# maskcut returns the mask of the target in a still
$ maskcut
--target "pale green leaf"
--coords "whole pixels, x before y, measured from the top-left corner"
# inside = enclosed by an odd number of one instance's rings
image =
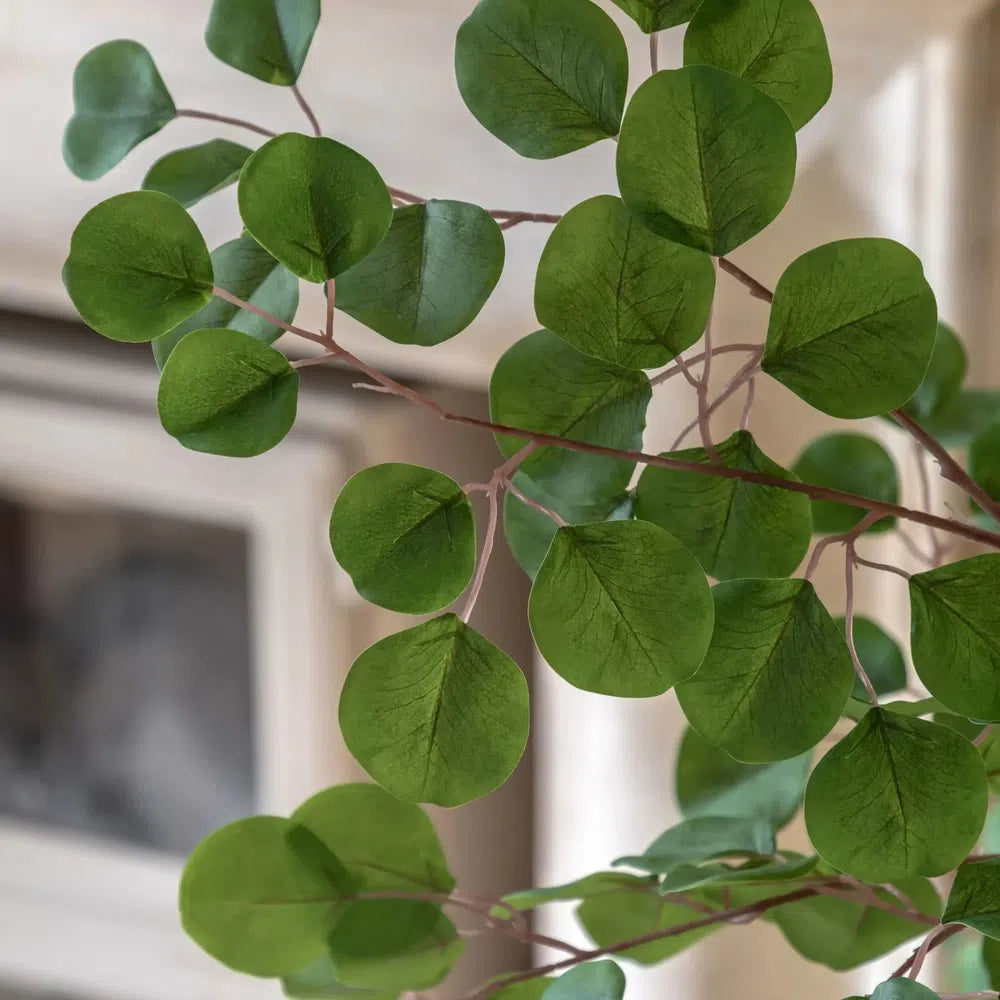
[[[935,417],[957,397],[965,377],[967,368],[967,356],[963,345],[952,329],[944,323],[939,322],[933,351],[928,369],[919,387],[903,408],[910,416],[922,423]]]
[[[963,924],[991,938],[1000,939],[1000,860],[994,858],[965,862],[958,869],[947,902],[942,922]]]
[[[216,139],[202,144],[178,150],[161,158],[148,171],[142,185],[143,189],[158,191],[172,197],[186,207],[191,207],[206,197],[221,190],[237,181],[243,165],[252,152],[249,148],[226,140]]]
[[[895,977],[877,986],[871,995],[871,1000],[939,1000],[938,994],[921,984],[910,978]]]
[[[620,967],[613,961],[604,960],[579,965],[566,972],[555,982],[550,985],[543,995],[543,1000],[623,1000],[626,983],[625,976]]]

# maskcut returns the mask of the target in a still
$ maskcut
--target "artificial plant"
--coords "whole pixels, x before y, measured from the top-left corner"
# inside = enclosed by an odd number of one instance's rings
[[[493,434],[500,454],[490,481],[463,485],[432,469],[392,463],[358,471],[335,502],[329,527],[333,553],[367,601],[420,619],[360,655],[343,686],[339,720],[347,745],[375,782],[322,790],[288,817],[256,816],[215,831],[191,855],[180,886],[181,919],[190,936],[213,957],[244,974],[279,978],[290,997],[397,997],[442,983],[465,945],[453,919],[563,952],[561,960],[486,982],[467,1000],[617,1000],[626,987],[617,959],[656,964],[728,924],[765,917],[800,954],[842,971],[923,934],[922,943],[872,1000],[918,1000],[936,995],[916,981],[928,951],[959,931],[982,935],[991,969],[1000,939],[1000,860],[977,853],[1000,751],[990,725],[1000,719],[1000,396],[964,388],[965,351],[939,315],[917,256],[891,239],[850,239],[815,248],[790,263],[772,291],[726,256],[774,221],[789,198],[796,169],[796,134],[828,101],[833,75],[823,27],[809,0],[614,0],[649,37],[652,72],[628,99],[629,57],[618,25],[592,0],[480,0],[456,31],[457,88],[472,114],[500,141],[528,158],[556,158],[601,141],[616,158],[620,197],[600,193],[559,216],[423,198],[386,184],[373,163],[323,131],[296,84],[320,18],[320,0],[214,0],[205,38],[212,53],[239,71],[292,91],[310,130],[280,133],[222,115],[177,107],[146,48],[115,40],[86,53],[77,68],[64,159],[85,180],[103,176],[144,139],[185,116],[244,127],[256,148],[218,139],[168,154],[151,167],[141,190],[108,198],[79,222],[63,274],[83,320],[110,339],[150,343],[162,373],[157,404],[164,428],[188,449],[249,458],[278,445],[294,424],[301,367],[330,361],[358,370],[368,387],[406,399],[428,419],[462,423]],[[502,519],[509,546],[533,582],[527,617],[543,659],[565,680],[598,696],[657,697],[674,688],[690,724],[681,741],[675,786],[685,820],[647,847],[567,886],[519,890],[493,901],[459,893],[422,802],[458,807],[506,781],[529,737],[529,695],[521,667],[468,625]],[[398,344],[441,345],[471,325],[504,269],[504,230],[527,223],[553,225],[533,289],[539,324],[499,358],[490,384],[491,420],[460,414],[380,371],[337,343],[337,309]],[[901,507],[896,463],[868,433],[831,433],[810,444],[789,471],[761,451],[751,431],[754,383],[767,376],[833,418],[887,418],[954,486],[969,495],[969,515],[935,513],[926,481],[921,507]],[[878,624],[854,614],[855,573],[875,571],[911,594],[910,661],[929,698],[892,700],[907,684],[907,655]],[[735,280],[771,309],[763,341],[714,347],[711,320],[717,281]],[[673,378],[689,382],[698,414],[666,455],[643,452],[644,419],[652,394]],[[211,253],[186,208],[234,183],[239,187],[234,239]],[[595,946],[581,949],[530,930],[531,910],[570,899]],[[896,532],[925,567],[917,574],[861,556],[858,542],[877,532]],[[842,551],[845,616],[835,619],[809,580]],[[323,330],[295,325],[300,279],[325,285],[328,309]],[[686,23],[683,67],[658,69],[658,31]],[[779,848],[777,833],[803,808],[814,855]],[[709,385],[713,357],[737,352],[743,365],[718,394]],[[292,362],[272,344],[287,332],[317,345],[317,356]],[[711,418],[737,392],[748,393],[740,424],[721,431]],[[490,513],[478,533],[468,495],[484,492]],[[984,553],[951,562],[952,542],[977,543]],[[944,905],[930,879],[955,874]],[[460,612],[442,611],[466,593]]]

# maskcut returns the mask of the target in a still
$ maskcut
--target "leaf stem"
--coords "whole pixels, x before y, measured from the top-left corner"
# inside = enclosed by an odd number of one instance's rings
[[[720,464],[719,455],[712,440],[711,431],[711,410],[708,397],[710,386],[711,366],[713,349],[712,344],[712,332],[715,308],[713,303],[710,307],[703,338],[704,342],[704,359],[702,372],[697,384],[698,410],[698,420],[702,444],[712,464]]]
[[[268,137],[275,137],[277,133],[242,119],[191,109],[177,109],[176,116],[198,119],[208,120],[243,128]]]
[[[527,506],[543,514],[555,522],[558,526],[563,527],[567,526],[567,522],[555,511],[528,497],[509,479],[506,483],[506,489]]]
[[[705,356],[704,352],[685,360],[679,354],[675,358],[675,363],[657,374],[650,379],[650,385],[654,388],[679,374],[683,374],[687,370],[688,366],[703,361]],[[758,344],[740,343],[719,346],[713,349],[713,356],[721,355],[727,353],[740,352],[759,353],[763,348]]]
[[[864,558],[860,556],[855,552],[852,560],[857,564],[873,569],[895,574],[908,581],[912,575],[901,568],[889,564],[872,561]]]
[[[817,542],[815,546],[804,575],[804,579],[810,581],[822,556],[828,547],[835,544],[849,544],[881,518],[875,510],[872,510],[848,531],[842,533],[831,535]]]
[[[755,377],[751,377],[748,381],[747,386],[747,397],[741,417],[739,425],[739,429],[743,431],[747,430],[754,403],[755,395]]]
[[[854,597],[855,551],[856,537],[848,540],[846,544],[845,569],[845,591],[846,595],[845,616],[845,632],[847,645],[856,674],[861,680],[868,694],[870,702],[874,708],[879,708],[878,696],[873,684],[860,660],[857,650],[854,637]],[[876,515],[869,515],[870,519]]]
[[[909,978],[913,980],[917,979],[927,956],[932,949],[945,938],[945,933],[949,928],[945,926],[939,926],[929,932],[914,954],[912,960],[908,974]]]
[[[730,260],[722,256],[718,260],[720,268],[745,286],[752,297],[757,298],[768,303],[773,303],[774,293]]]
[[[326,313],[325,341],[332,344],[334,327],[336,294],[336,284],[335,279],[331,278],[327,281]]]
[[[290,89],[295,99],[307,118],[311,126],[316,137],[322,137],[323,131],[314,112],[309,104],[303,96],[297,84],[293,84]]]
[[[658,72],[659,68],[659,36],[657,32],[651,32],[649,36],[649,48],[651,73],[654,74]]]

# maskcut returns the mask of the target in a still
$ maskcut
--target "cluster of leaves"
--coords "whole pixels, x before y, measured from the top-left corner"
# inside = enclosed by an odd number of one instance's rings
[[[677,800],[688,818],[638,854],[568,886],[514,893],[484,911],[490,927],[531,940],[518,914],[554,900],[577,900],[579,920],[597,946],[549,969],[507,978],[484,988],[513,1000],[622,997],[624,975],[604,954],[657,963],[735,918],[764,914],[805,957],[842,971],[872,959],[943,919],[1000,940],[1000,864],[969,858],[984,827],[996,741],[971,742],[1000,715],[1000,554],[940,565],[938,543],[925,571],[909,576],[912,667],[932,698],[879,703],[908,683],[905,652],[878,624],[853,614],[835,620],[798,569],[817,533],[846,543],[849,594],[858,536],[893,531],[929,515],[898,506],[900,479],[890,452],[870,433],[831,433],[811,443],[786,471],[744,429],[711,441],[707,389],[716,263],[776,219],[793,189],[797,133],[826,103],[833,79],[823,28],[809,0],[614,0],[648,34],[686,22],[683,67],[656,72],[626,101],[629,67],[623,33],[593,0],[481,0],[458,30],[454,62],[460,96],[481,125],[523,156],[548,160],[614,138],[620,196],[593,196],[559,218],[539,261],[534,291],[540,329],[520,339],[498,360],[490,384],[491,422],[501,457],[487,491],[491,512],[480,559],[469,490],[436,470],[393,463],[359,471],[345,486],[330,516],[331,549],[365,599],[399,613],[429,617],[362,652],[344,684],[339,717],[346,744],[378,785],[335,787],[309,800],[288,819],[256,816],[213,833],[190,858],[180,894],[185,928],[207,952],[241,972],[281,978],[290,996],[387,998],[434,985],[446,976],[464,944],[442,907],[461,901],[421,802],[456,807],[499,787],[517,765],[529,737],[529,691],[518,664],[468,624],[500,514],[511,550],[533,581],[527,619],[543,659],[573,686],[612,697],[656,697],[674,688],[688,721],[677,770]],[[300,375],[274,342],[291,331],[438,415],[461,420],[343,351],[332,335],[336,309],[396,343],[437,346],[468,328],[493,292],[504,266],[504,229],[528,218],[453,200],[424,201],[389,188],[374,165],[348,146],[319,134],[268,134],[257,150],[220,139],[168,154],[150,168],[141,190],[112,197],[88,212],[75,231],[63,279],[82,318],[106,338],[150,344],[162,372],[157,405],[164,429],[187,448],[232,457],[253,457],[279,444],[294,425]],[[789,264],[772,295],[725,259],[720,262],[771,304],[768,331],[729,390],[765,374],[823,413],[842,419],[885,417],[968,453],[975,516],[991,524],[1000,490],[1000,397],[966,388],[962,343],[943,323],[917,257],[890,239],[851,239],[815,248]],[[178,111],[147,50],[124,39],[97,47],[78,63],[64,159],[80,178],[97,178],[173,119],[197,113]],[[236,69],[278,86],[295,87],[320,16],[319,0],[215,0],[205,36],[210,51]],[[657,456],[642,455],[647,408],[655,388],[677,373],[698,385],[701,446]],[[235,183],[243,232],[210,253],[187,208]],[[295,327],[300,280],[325,284],[330,308],[325,332]],[[775,834],[803,805],[814,856],[779,850]],[[932,996],[910,979],[891,979],[872,1000]],[[857,722],[814,766],[813,753],[842,720]],[[958,870],[944,913],[929,878]],[[704,339],[701,381],[679,356]],[[462,615],[445,610],[470,588]],[[929,522],[969,534],[959,521]]]

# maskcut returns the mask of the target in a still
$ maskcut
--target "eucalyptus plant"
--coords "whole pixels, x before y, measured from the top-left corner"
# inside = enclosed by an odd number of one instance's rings
[[[344,486],[329,521],[332,552],[367,601],[415,619],[361,654],[344,683],[338,716],[347,746],[374,781],[322,790],[288,816],[253,816],[211,833],[191,855],[179,887],[182,925],[205,951],[237,972],[279,979],[289,997],[388,1000],[441,984],[465,946],[457,924],[561,950],[560,960],[486,982],[467,1000],[618,1000],[626,987],[619,959],[654,965],[729,925],[763,917],[805,958],[847,971],[922,935],[922,943],[871,1000],[919,1000],[937,995],[916,981],[929,951],[960,931],[983,936],[987,968],[1000,967],[1000,859],[977,853],[1000,754],[1000,532],[1000,394],[965,388],[966,358],[959,338],[942,322],[918,257],[894,240],[857,238],[820,246],[790,262],[772,291],[727,256],[767,227],[787,204],[796,171],[796,134],[828,101],[833,75],[823,28],[810,0],[614,0],[649,38],[652,72],[629,97],[627,44],[616,22],[592,0],[480,0],[456,31],[456,85],[471,114],[500,141],[527,158],[559,158],[601,141],[616,159],[619,196],[596,194],[561,216],[419,197],[385,183],[375,164],[323,131],[296,84],[320,18],[320,0],[214,0],[205,38],[211,53],[237,70],[292,92],[310,128],[281,133],[212,112],[177,108],[148,51],[132,40],[108,41],[78,63],[64,159],[78,177],[97,179],[174,119],[195,118],[244,127],[253,147],[219,139],[170,153],[151,166],[141,189],[102,201],[78,223],[63,278],[82,319],[111,340],[150,343],[161,374],[157,404],[164,429],[190,450],[250,458],[279,445],[295,423],[300,368],[322,361],[353,367],[371,388],[406,399],[428,419],[466,424],[493,435],[499,453],[489,482],[461,484],[436,470],[395,462],[361,470]],[[528,739],[530,699],[522,668],[469,625],[500,525],[532,585],[527,617],[542,658],[566,681],[597,696],[652,698],[674,689],[690,725],[681,738],[675,790],[685,821],[567,886],[518,889],[491,901],[461,894],[422,803],[458,807],[501,786],[516,766]],[[498,359],[490,384],[490,420],[460,414],[357,357],[337,342],[338,309],[393,343],[438,346],[468,328],[493,292],[504,266],[504,231],[523,224],[554,225],[538,264],[533,298],[539,323]],[[855,420],[880,416],[913,441],[925,480],[921,506],[901,506],[898,468],[886,448],[865,431],[821,436],[786,470],[760,449],[751,430],[754,384],[774,379],[824,415]],[[734,281],[771,308],[763,341],[713,346],[711,317],[717,281]],[[912,623],[908,650],[854,608],[856,573],[873,572],[909,592]],[[665,455],[642,450],[650,398],[676,377],[690,384],[698,416]],[[187,208],[235,183],[241,220],[231,241],[210,252]],[[530,930],[530,913],[555,901],[571,901],[594,947],[584,950]],[[862,556],[867,536],[896,532],[924,568],[915,573]],[[810,582],[818,565],[843,554],[844,616],[835,619]],[[300,279],[324,285],[328,308],[323,330],[295,325]],[[931,509],[927,457],[971,506],[945,516]],[[658,31],[686,23],[682,67],[658,69]],[[814,855],[780,847],[780,833],[802,808]],[[736,375],[713,395],[711,361],[726,352],[740,355]],[[315,357],[291,362],[273,343],[287,333],[316,345]],[[742,419],[717,438],[720,406],[745,391]],[[929,697],[905,698],[909,662]],[[489,518],[477,527],[469,496],[485,493]],[[976,543],[984,553],[952,561],[953,542]],[[943,904],[931,879],[948,874],[952,888]]]

